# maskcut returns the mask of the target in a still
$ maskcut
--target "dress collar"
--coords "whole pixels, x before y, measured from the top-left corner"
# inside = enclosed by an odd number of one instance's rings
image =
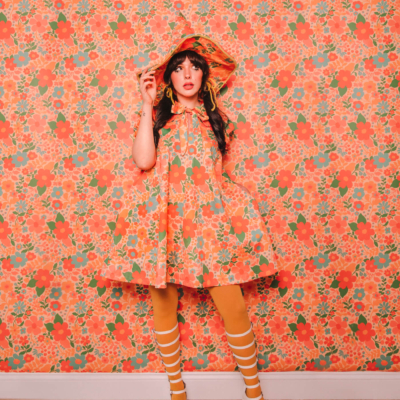
[[[204,104],[201,100],[200,102],[201,104],[193,109],[185,106],[181,103],[175,100],[174,103],[171,108],[171,112],[175,114],[191,113],[195,113],[201,121],[205,121],[210,119],[209,118],[205,109]]]

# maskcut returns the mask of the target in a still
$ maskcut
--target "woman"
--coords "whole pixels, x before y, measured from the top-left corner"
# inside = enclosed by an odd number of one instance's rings
[[[136,205],[133,210],[127,210],[119,215],[114,232],[114,246],[101,275],[112,279],[148,285],[153,305],[156,340],[170,381],[171,400],[186,400],[186,386],[181,377],[179,332],[177,318],[178,293],[177,285],[207,289],[224,321],[228,342],[238,362],[245,384],[243,399],[263,399],[257,371],[256,348],[250,320],[239,284],[277,273],[272,246],[255,200],[244,186],[232,181],[224,169],[222,161],[234,133],[234,125],[218,107],[216,93],[226,82],[237,66],[235,61],[210,39],[200,35],[191,35],[182,40],[157,68],[138,74],[143,103],[141,117],[134,129],[133,160],[136,165],[132,197],[127,202]],[[111,264],[119,264],[112,270]]]

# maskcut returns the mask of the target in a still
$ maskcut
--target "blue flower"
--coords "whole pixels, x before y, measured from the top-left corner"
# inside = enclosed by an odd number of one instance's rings
[[[20,51],[18,53],[13,56],[13,61],[17,66],[18,67],[22,67],[28,65],[31,60],[30,56],[28,52],[24,52]]]
[[[258,3],[257,8],[259,13],[262,14],[267,14],[270,8],[269,4],[265,1],[261,1],[263,2]]]
[[[127,245],[130,247],[136,247],[136,246],[138,242],[138,236],[136,235],[129,235],[127,242]]]
[[[122,298],[123,292],[122,288],[113,288],[112,291],[111,295],[110,293],[111,298],[116,299],[118,300]]]
[[[322,168],[326,167],[330,164],[331,160],[330,159],[329,154],[324,154],[326,153],[319,152],[318,155],[317,155],[313,157],[314,161],[314,162],[317,166],[317,168]]]
[[[148,65],[149,61],[150,61],[148,53],[141,52],[137,52],[139,53],[133,57],[134,61],[138,68],[142,68],[144,66]]]
[[[142,1],[142,2],[138,4],[138,11],[143,14],[149,12],[150,5],[148,1]]]
[[[198,4],[197,8],[200,13],[207,13],[209,12],[210,6],[208,2],[206,1],[202,1]]]
[[[133,366],[135,370],[137,370],[141,368],[145,368],[149,362],[149,361],[148,357],[146,353],[136,353],[136,355],[131,357],[131,366]]]
[[[378,68],[386,67],[388,65],[389,61],[389,59],[387,53],[378,52],[377,55],[373,56],[373,64]]]
[[[78,167],[86,166],[88,164],[89,160],[89,158],[86,152],[79,151],[74,155],[72,156],[73,160],[74,161],[72,161],[75,166]]]
[[[18,151],[16,154],[12,155],[12,163],[17,167],[25,166],[28,163],[29,159],[26,152],[24,152]]]
[[[364,188],[355,188],[353,194],[352,198],[353,197],[355,199],[361,199],[365,196],[365,192]]]
[[[257,155],[253,156],[253,161],[257,168],[262,168],[268,166],[271,160],[270,161],[269,155],[270,154],[266,153],[259,152]]]
[[[51,293],[49,295],[50,298],[57,300],[62,297],[62,289],[58,287],[56,288],[51,288]]]
[[[362,301],[365,296],[365,290],[362,288],[355,288],[353,296],[354,301],[355,300],[357,300]]]
[[[327,254],[318,253],[318,255],[314,257],[313,258],[315,264],[317,269],[321,269],[329,266],[330,262],[329,255]]]
[[[259,52],[257,55],[253,56],[253,61],[257,68],[263,68],[268,66],[270,62],[269,54],[267,53],[263,53]]]
[[[384,101],[381,101],[381,102],[377,104],[377,110],[381,113],[387,113],[389,110],[389,103]]]
[[[327,113],[329,110],[329,105],[326,101],[322,101],[318,103],[318,111],[321,113]]]
[[[364,92],[363,88],[354,88],[353,91],[352,98],[354,99],[358,99],[358,100],[362,98],[364,96]]]
[[[76,268],[85,267],[89,261],[86,253],[78,252],[74,255],[72,255],[72,263],[75,267]]]
[[[149,213],[156,210],[156,209],[159,204],[155,196],[151,196],[146,203],[146,211]]]
[[[328,6],[326,2],[325,1],[321,1],[321,2],[317,4],[316,8],[318,13],[323,14],[327,12],[328,10]]]
[[[384,168],[388,166],[390,162],[390,159],[388,154],[381,152],[379,152],[378,155],[374,156],[373,155],[374,164],[375,164],[377,168]]]
[[[375,359],[376,363],[376,367],[377,366],[379,370],[390,370],[393,364],[393,361],[391,361],[391,357],[389,356],[381,355],[380,357]]]
[[[86,355],[84,355],[76,354],[75,357],[70,357],[69,360],[70,365],[72,366],[74,370],[84,369],[88,361],[86,359]]]
[[[86,52],[79,51],[78,54],[72,56],[74,61],[73,61],[76,65],[78,67],[87,66],[90,60],[89,54]]]
[[[251,231],[252,235],[252,239],[250,239],[254,242],[260,242],[263,236],[263,234],[261,230],[259,229],[255,230],[253,230]]]
[[[374,260],[374,264],[378,266],[376,267],[379,269],[387,268],[391,262],[389,255],[380,252],[378,255],[378,256],[373,257]]]
[[[64,88],[61,86],[58,86],[54,87],[54,88],[52,96],[60,99],[61,98],[62,98],[65,92],[64,93]]]
[[[211,202],[210,203],[211,209],[216,215],[225,213],[224,212],[224,208],[221,201],[220,197],[215,197],[213,201]]]
[[[234,91],[235,92],[231,95],[235,98],[240,99],[244,96],[244,89],[242,88],[235,88]]]
[[[378,12],[383,13],[387,13],[388,9],[388,5],[386,1],[380,1],[376,6],[376,7],[378,11]]]
[[[269,103],[265,101],[262,101],[258,103],[257,108],[260,113],[267,113],[269,111],[270,107]]]
[[[85,13],[89,11],[90,7],[90,3],[87,0],[83,0],[78,3],[78,9],[81,13]]]
[[[313,63],[316,67],[317,68],[321,68],[327,66],[329,62],[328,54],[320,52],[318,52],[317,55],[316,55],[312,57],[313,61]]]
[[[292,194],[293,199],[298,200],[300,200],[304,197],[305,193],[304,192],[304,188],[294,188],[293,195]]]
[[[74,305],[75,312],[78,314],[85,314],[87,311],[87,304],[85,302],[81,301]]]
[[[60,199],[62,197],[63,193],[63,188],[61,187],[53,187],[53,192],[52,190],[51,196],[54,198]]]
[[[301,301],[305,295],[304,290],[303,288],[295,288],[291,299]]]
[[[197,370],[199,370],[207,368],[210,362],[208,359],[208,354],[202,354],[198,353],[197,356],[193,357],[192,358],[193,365],[195,366]]]
[[[25,266],[27,262],[27,258],[25,253],[17,252],[13,255],[11,255],[11,263],[15,269],[16,268],[17,268]]]
[[[14,353],[12,357],[8,357],[8,365],[12,368],[10,369],[15,370],[22,369],[23,368],[26,362],[24,359],[24,355],[23,354],[17,355],[19,354]]]
[[[82,200],[76,204],[76,209],[79,213],[83,213],[87,212],[88,208],[88,203],[86,201]]]
[[[123,87],[115,87],[112,96],[115,98],[121,99],[124,96],[125,92]]]
[[[329,357],[330,356],[319,355],[319,357],[318,358],[314,358],[315,366],[318,370],[322,370],[327,369],[331,366],[332,362]]]
[[[123,196],[124,192],[122,187],[114,187],[112,195],[113,198],[115,198],[119,199]]]
[[[77,109],[80,113],[87,112],[88,110],[89,104],[86,100],[82,100],[77,103]]]
[[[301,100],[304,97],[305,93],[304,88],[295,88],[293,92],[293,93],[292,97],[297,100]]]

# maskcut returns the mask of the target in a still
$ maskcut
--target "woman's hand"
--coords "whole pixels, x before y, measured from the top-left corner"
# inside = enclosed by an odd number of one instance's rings
[[[153,104],[155,100],[157,91],[155,77],[151,75],[155,73],[155,71],[148,71],[149,67],[148,69],[144,70],[140,78],[140,90],[142,95],[143,103],[146,104]]]

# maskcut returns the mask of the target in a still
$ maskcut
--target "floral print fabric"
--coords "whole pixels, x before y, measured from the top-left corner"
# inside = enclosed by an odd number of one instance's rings
[[[271,275],[277,272],[274,262],[274,254],[269,236],[255,200],[243,186],[232,181],[224,169],[221,154],[207,114],[203,104],[193,109],[187,107],[176,101],[171,110],[173,116],[161,130],[155,166],[148,171],[136,171],[137,176],[132,186],[132,193],[129,199],[131,210],[125,210],[119,215],[114,232],[114,245],[100,276],[111,279],[165,288],[167,281],[195,288],[236,284]],[[227,126],[226,137],[228,147],[234,132],[234,124],[228,119],[223,118]],[[139,129],[136,123],[135,132]]]

